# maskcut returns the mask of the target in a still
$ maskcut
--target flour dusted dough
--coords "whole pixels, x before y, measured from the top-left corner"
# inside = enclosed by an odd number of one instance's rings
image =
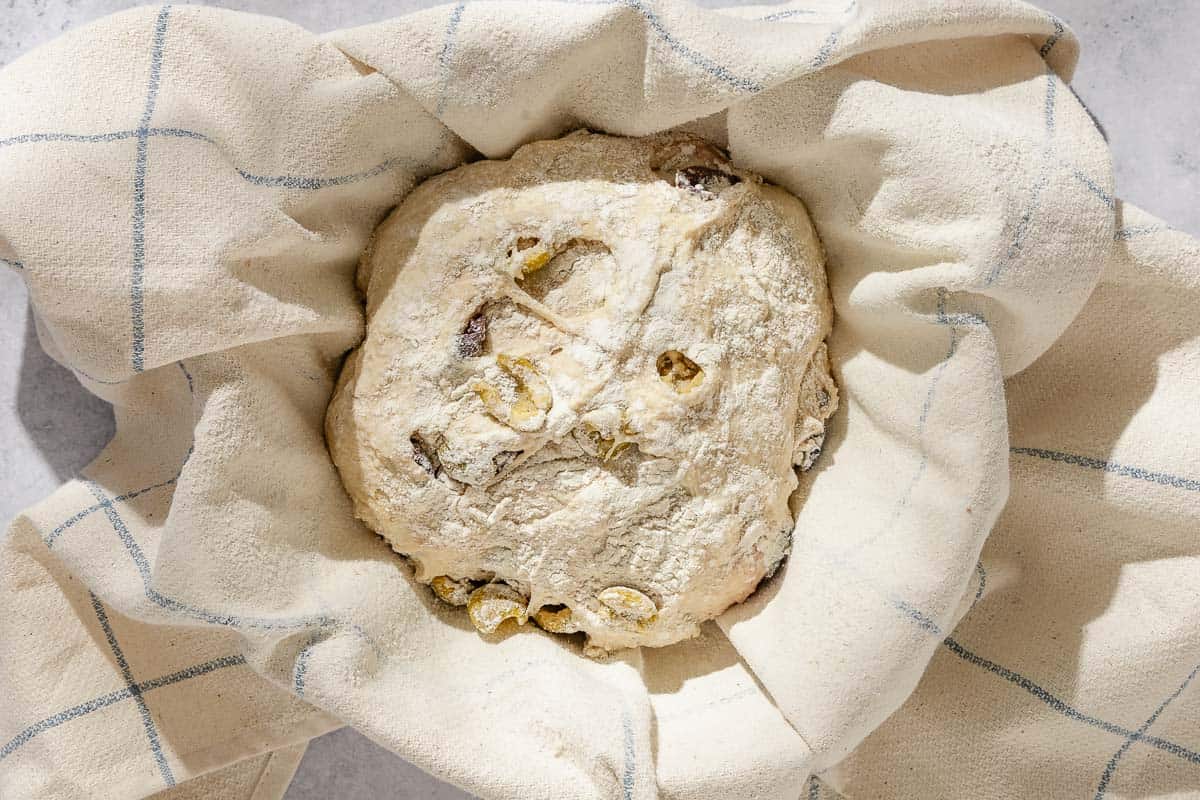
[[[481,161],[423,182],[380,226],[360,266],[359,284],[367,299],[367,338],[346,362],[326,419],[329,447],[360,518],[412,561],[418,577],[449,603],[465,605],[476,627],[491,633],[507,620],[535,623],[552,632],[585,632],[591,654],[636,645],[663,646],[697,634],[699,624],[747,597],[787,554],[793,523],[787,502],[798,482],[794,469],[812,466],[837,399],[823,341],[832,325],[821,248],[800,201],[731,164],[703,140],[676,133],[634,140],[582,132],[521,147],[508,161]]]

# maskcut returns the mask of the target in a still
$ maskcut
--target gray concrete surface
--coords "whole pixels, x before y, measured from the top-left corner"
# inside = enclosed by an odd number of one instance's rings
[[[1044,0],[1040,4],[1069,22],[1085,46],[1073,87],[1106,129],[1114,154],[1119,196],[1200,237],[1200,7],[1196,0]],[[19,274],[0,268],[0,524],[5,525],[16,512],[52,491],[97,454],[114,432],[109,406],[85,392],[70,373],[44,356],[33,334],[23,282]],[[461,800],[469,796],[435,780],[352,731],[342,729],[312,742],[286,800],[375,800],[379,798]],[[138,0],[0,0],[0,66],[67,29],[118,10],[141,4]],[[431,4],[428,0],[331,0],[327,2],[293,2],[289,0],[220,0],[212,5],[281,16],[317,32],[374,21]],[[705,0],[702,5],[728,5],[721,0]]]

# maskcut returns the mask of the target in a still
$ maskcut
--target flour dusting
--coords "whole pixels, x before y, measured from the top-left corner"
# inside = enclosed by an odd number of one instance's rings
[[[678,133],[634,139],[580,133],[524,146],[508,160],[476,162],[432,178],[416,188],[379,228],[360,268],[359,283],[367,298],[368,335],[347,361],[326,418],[329,447],[360,518],[412,561],[418,577],[446,602],[465,606],[475,625],[489,634],[509,619],[559,633],[584,632],[590,654],[637,645],[663,646],[697,634],[699,625],[749,595],[788,553],[793,523],[787,501],[823,446],[824,422],[838,406],[824,343],[832,322],[821,249],[806,211],[795,197],[730,164],[724,154],[704,141]]]

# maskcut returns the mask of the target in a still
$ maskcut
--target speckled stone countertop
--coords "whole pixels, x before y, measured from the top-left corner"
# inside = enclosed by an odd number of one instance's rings
[[[1118,195],[1192,234],[1200,236],[1200,51],[1200,4],[1192,0],[1042,0],[1038,4],[1067,20],[1083,43],[1083,53],[1073,86],[1102,125],[1113,149]],[[82,389],[74,377],[41,352],[29,317],[25,287],[18,273],[0,269],[0,443],[0,527],[24,507],[45,496],[94,458],[114,432],[110,407]],[[462,800],[470,796],[436,780],[345,728],[313,741],[286,796],[287,800],[373,800],[384,797],[400,800]],[[0,0],[0,66],[68,29],[148,0]],[[299,4],[290,0],[221,0],[213,5],[283,17],[318,32],[372,22],[438,3],[427,0],[332,0]],[[730,6],[729,0],[709,0],[701,5]]]

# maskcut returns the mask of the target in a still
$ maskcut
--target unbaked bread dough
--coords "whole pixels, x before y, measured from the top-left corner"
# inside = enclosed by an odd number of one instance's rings
[[[561,633],[584,632],[590,654],[637,645],[662,646],[696,635],[700,624],[747,597],[787,554],[794,521],[787,505],[801,470],[811,467],[838,399],[824,348],[832,317],[819,242],[800,200],[731,164],[720,151],[694,136],[672,134],[636,139],[580,133],[525,145],[508,160],[475,162],[432,178],[416,188],[377,230],[357,276],[367,304],[367,337],[346,361],[326,418],[328,444],[359,517],[411,560],[418,578],[449,603],[465,606],[478,629],[491,633],[509,619]]]

